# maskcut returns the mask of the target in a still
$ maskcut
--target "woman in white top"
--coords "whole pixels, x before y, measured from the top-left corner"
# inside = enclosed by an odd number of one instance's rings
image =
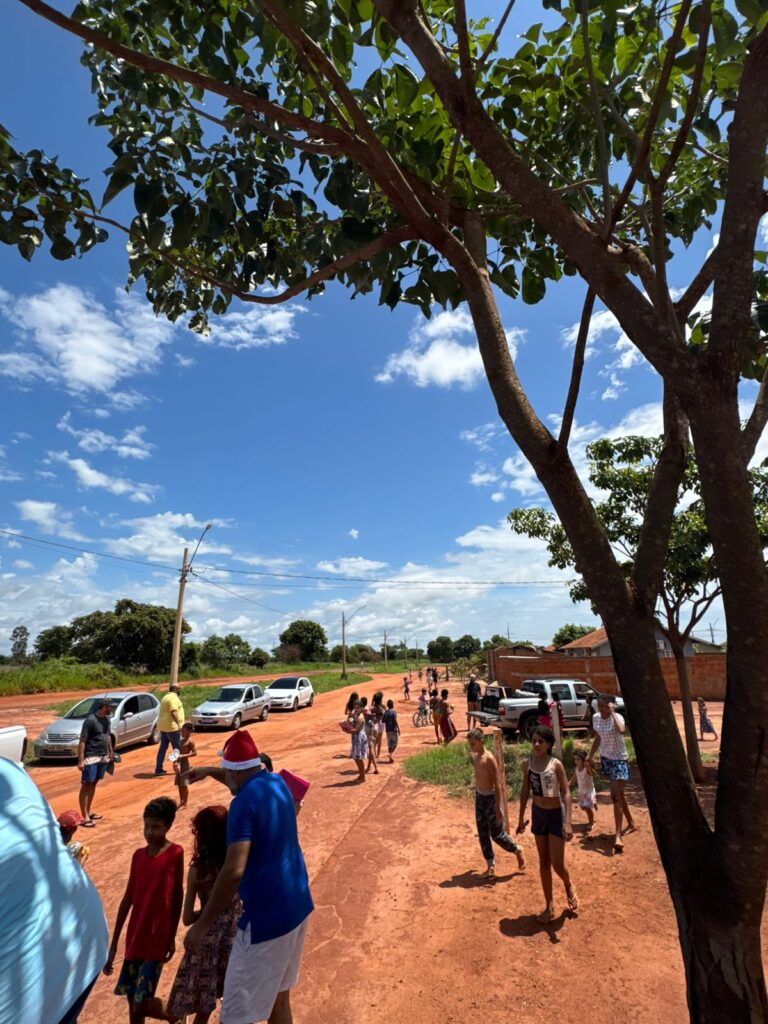
[[[589,761],[593,764],[593,755],[599,747],[601,754],[600,767],[602,773],[610,783],[610,792],[613,805],[615,824],[614,853],[624,853],[623,835],[635,830],[635,824],[626,800],[625,787],[630,776],[628,754],[624,740],[625,726],[624,718],[616,712],[611,695],[599,695],[597,704],[598,710],[593,719],[593,727],[595,735],[589,755]],[[626,817],[627,827],[623,831],[623,821]]]

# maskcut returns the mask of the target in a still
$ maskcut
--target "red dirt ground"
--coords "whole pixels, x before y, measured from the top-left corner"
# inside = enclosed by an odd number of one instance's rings
[[[577,917],[564,909],[565,900],[557,893],[558,919],[546,928],[534,920],[542,905],[535,851],[529,835],[524,839],[529,869],[521,875],[513,857],[499,853],[495,883],[481,883],[482,860],[475,833],[471,803],[406,778],[399,763],[384,766],[362,786],[353,784],[354,766],[343,758],[350,742],[337,727],[347,690],[317,696],[314,708],[270,716],[269,721],[248,726],[260,748],[271,754],[278,768],[286,766],[314,782],[298,822],[316,907],[309,929],[302,979],[293,997],[296,1022],[355,1024],[376,1014],[389,1023],[458,1024],[467,1020],[536,1022],[577,1018],[596,1024],[665,1024],[686,1019],[683,974],[673,914],[638,780],[630,793],[640,830],[627,838],[624,856],[611,856],[609,805],[601,795],[596,835],[589,839],[581,830],[580,811],[573,812],[577,831],[567,855],[582,904]],[[105,819],[81,836],[92,846],[88,869],[103,898],[110,927],[124,887],[132,851],[142,844],[141,816],[144,803],[158,794],[175,795],[172,780],[152,777],[156,748],[141,747],[125,752],[116,776],[99,785],[95,808]],[[57,813],[77,806],[78,773],[73,764],[30,768],[30,774]],[[114,980],[101,977],[80,1019],[82,1024],[123,1024],[127,1016],[124,1001],[112,995]],[[53,717],[41,707],[63,695],[42,694],[30,699],[0,700],[0,725],[23,717],[31,737]],[[180,812],[170,836],[190,850],[187,818],[206,803],[227,802],[228,793],[211,780],[192,787],[189,810]],[[434,743],[432,729],[415,729],[410,722],[411,708],[395,694],[403,731],[397,761]],[[199,763],[213,763],[227,733],[197,735]],[[168,994],[180,954],[165,968],[159,994]],[[397,681],[384,675],[364,687],[372,693],[378,684],[392,692]],[[709,707],[718,730],[721,707]]]

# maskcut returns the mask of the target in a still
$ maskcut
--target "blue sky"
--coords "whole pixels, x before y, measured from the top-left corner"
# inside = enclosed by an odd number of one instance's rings
[[[41,252],[27,265],[14,250],[0,249],[0,528],[50,543],[41,545],[0,535],[0,651],[7,651],[12,627],[24,622],[32,633],[123,597],[175,604],[176,580],[172,568],[208,521],[214,522],[195,563],[201,574],[188,586],[186,611],[196,638],[233,631],[268,649],[293,617],[317,618],[337,643],[341,614],[365,605],[349,628],[350,641],[381,642],[383,634],[423,642],[438,634],[488,636],[498,631],[544,643],[564,621],[594,622],[588,608],[572,605],[561,575],[548,568],[542,546],[511,534],[503,519],[514,506],[545,502],[538,483],[499,423],[464,308],[426,320],[411,306],[391,312],[333,286],[320,298],[281,307],[234,308],[205,339],[155,318],[139,292],[124,292],[127,263],[122,239],[116,235],[82,260],[60,263]],[[40,147],[91,180],[100,195],[99,171],[111,161],[104,133],[87,125],[93,106],[87,72],[79,64],[80,45],[23,9],[7,4],[3,12],[4,58],[0,71],[0,117],[21,148]],[[611,315],[597,312],[572,446],[580,463],[584,445],[602,434],[655,433],[660,427],[659,378],[625,342]],[[570,370],[570,347],[584,292],[578,280],[563,279],[536,308],[504,300],[501,308],[520,371],[537,411],[546,418],[560,414]],[[683,286],[713,244],[709,234],[673,263],[671,281]],[[55,547],[50,542],[153,564],[139,565]],[[34,90],[21,87],[35,53]],[[722,639],[722,612],[715,608],[709,619]],[[517,584],[488,587],[487,580]]]

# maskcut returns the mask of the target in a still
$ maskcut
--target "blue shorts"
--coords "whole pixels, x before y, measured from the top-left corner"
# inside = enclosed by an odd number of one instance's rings
[[[534,836],[539,836],[552,835],[560,838],[564,838],[563,831],[563,810],[562,806],[555,808],[546,809],[541,807],[534,803],[532,811],[532,822],[531,829]]]
[[[104,777],[108,766],[108,762],[100,762],[84,766],[82,770],[81,781],[84,785],[95,783],[101,781]]]
[[[124,960],[120,974],[114,991],[115,995],[127,996],[132,1003],[142,1003],[153,997],[164,965],[164,961],[140,960]]]
[[[624,759],[613,759],[601,756],[601,772],[606,779],[610,781],[628,781],[630,777],[629,764],[628,760]]]

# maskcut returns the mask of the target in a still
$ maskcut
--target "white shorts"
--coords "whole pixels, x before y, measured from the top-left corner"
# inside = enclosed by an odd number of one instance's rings
[[[238,928],[227,967],[220,1016],[221,1024],[260,1024],[269,1018],[279,993],[292,989],[298,983],[302,953],[308,921],[307,917],[300,925],[288,933],[271,940],[255,943],[250,942],[250,929],[242,930]]]

